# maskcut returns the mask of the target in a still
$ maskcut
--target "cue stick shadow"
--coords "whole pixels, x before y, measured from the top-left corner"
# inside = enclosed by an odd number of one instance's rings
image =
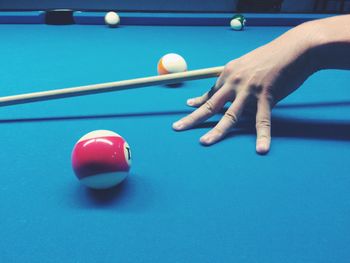
[[[118,114],[109,114],[93,115],[67,116],[45,117],[24,118],[6,119],[0,119],[0,124],[5,123],[14,123],[39,122],[62,121],[76,120],[95,119],[123,118],[142,117],[162,116],[173,115],[177,115],[181,116],[189,114],[194,110],[182,110],[180,111],[169,111],[147,112],[124,113]],[[338,106],[336,107],[345,106],[350,106],[350,101],[341,101],[337,102],[331,102],[309,103],[298,103],[290,104],[278,105],[274,108],[283,109],[304,108],[327,107],[331,107]],[[224,109],[221,113],[222,113],[226,110]]]
[[[0,124],[13,123],[26,123],[26,122],[30,123],[41,122],[62,121],[94,119],[105,119],[122,118],[145,117],[150,117],[178,115],[180,116],[189,114],[193,111],[189,110],[183,110],[181,111],[175,111],[143,112],[128,113],[114,114],[89,115],[73,116],[67,116],[45,117],[26,118],[4,119],[0,119]]]
[[[272,136],[277,137],[306,138],[324,140],[350,140],[350,119],[348,122],[342,121],[308,120],[285,118],[273,116],[272,119]],[[137,117],[146,117],[169,116],[175,115],[181,117],[191,113],[194,110],[190,109],[189,110],[171,111],[143,112],[112,114],[69,116],[45,117],[30,118],[0,119],[0,124],[14,123],[62,121],[94,119],[130,118]],[[233,130],[229,132],[225,139],[241,135],[254,134],[255,136],[255,126],[254,122],[255,118],[251,113],[247,113]],[[300,108],[335,107],[350,107],[350,101],[339,101],[337,102],[300,103],[298,103],[277,105],[275,108],[280,110]],[[208,121],[191,129],[213,128],[217,122],[212,122]],[[223,114],[227,109],[223,109],[219,114]]]

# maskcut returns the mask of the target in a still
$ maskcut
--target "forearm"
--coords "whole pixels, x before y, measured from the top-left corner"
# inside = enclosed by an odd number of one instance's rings
[[[272,45],[274,50],[278,51],[280,48],[288,49],[288,54],[285,58],[287,63],[294,63],[298,66],[307,64],[311,74],[316,71],[323,69],[350,69],[350,15],[338,16],[304,23],[290,30],[273,41],[268,45]]]
[[[310,47],[310,57],[318,70],[327,69],[350,69],[350,15],[343,15],[341,16],[333,17],[310,22],[303,26],[309,30],[309,34],[313,36],[313,41]]]

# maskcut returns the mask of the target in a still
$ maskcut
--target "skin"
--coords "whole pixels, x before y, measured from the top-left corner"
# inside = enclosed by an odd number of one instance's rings
[[[243,111],[248,110],[256,113],[256,153],[265,154],[270,150],[271,140],[271,111],[278,102],[300,87],[309,76],[322,69],[350,69],[350,15],[344,15],[305,23],[290,30],[271,42],[252,51],[241,57],[229,62],[211,90],[199,97],[189,99],[186,105],[198,108],[195,111],[173,124],[173,128],[178,131],[189,129],[202,123],[220,111],[228,101],[232,103],[221,119],[211,130],[200,138],[200,142],[205,145],[211,145],[221,140],[237,123]]]

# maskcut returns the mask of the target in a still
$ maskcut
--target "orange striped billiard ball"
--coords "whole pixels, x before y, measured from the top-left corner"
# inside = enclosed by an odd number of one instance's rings
[[[187,71],[187,64],[184,58],[181,56],[177,54],[173,53],[171,53],[164,55],[159,61],[157,66],[157,70],[159,75],[167,74],[176,73]]]

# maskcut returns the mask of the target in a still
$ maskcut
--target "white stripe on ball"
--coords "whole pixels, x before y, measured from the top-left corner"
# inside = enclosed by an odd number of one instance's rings
[[[240,30],[244,27],[243,26],[242,22],[238,19],[233,19],[230,21],[230,25],[232,29],[236,30]]]

